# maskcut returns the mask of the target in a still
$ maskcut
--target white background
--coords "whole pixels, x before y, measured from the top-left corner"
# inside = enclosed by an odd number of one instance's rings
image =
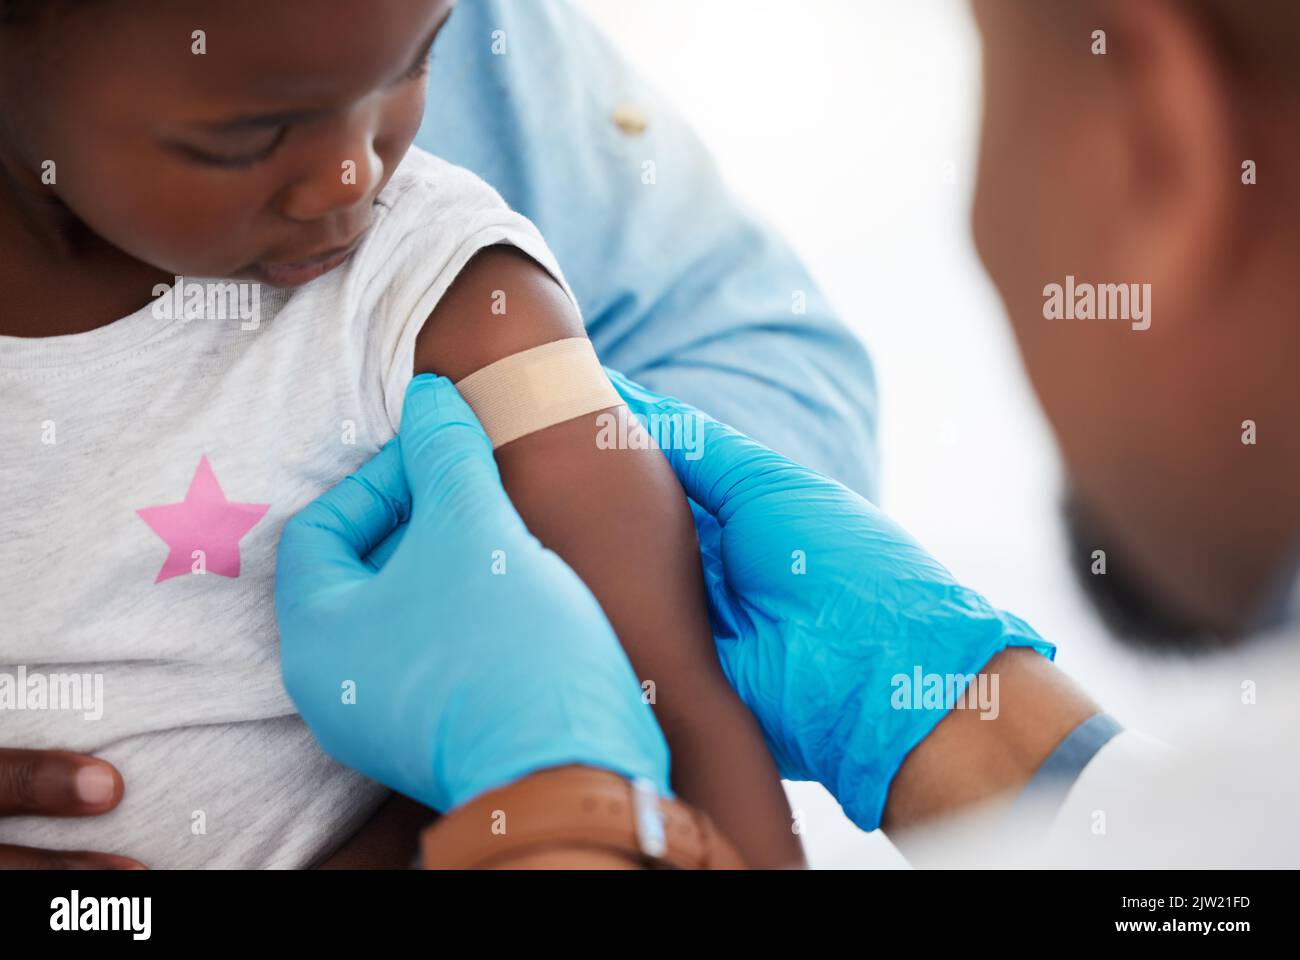
[[[1057,662],[1124,722],[1166,736],[1163,707],[1179,690],[1180,667],[1143,661],[1110,641],[1074,585],[1058,516],[1059,470],[1050,435],[1033,399],[996,297],[975,256],[968,223],[979,116],[979,50],[976,30],[963,0],[580,0],[643,73],[686,117],[714,152],[733,188],[794,244],[848,324],[866,341],[876,363],[882,402],[881,441],[884,466],[883,505],[963,581],[983,592],[994,604],[1018,613],[1059,646]],[[815,866],[897,866],[903,862],[881,835],[859,833],[820,786],[791,785],[792,803],[805,815],[805,845]]]

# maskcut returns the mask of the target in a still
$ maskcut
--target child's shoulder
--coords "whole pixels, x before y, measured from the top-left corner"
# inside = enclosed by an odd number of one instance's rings
[[[479,251],[501,244],[517,248],[553,275],[572,299],[557,262],[536,227],[525,216],[511,209],[495,189],[473,172],[413,147],[377,198],[373,225],[355,254],[331,285],[326,310],[344,313],[338,326],[352,344],[349,349],[378,364],[383,401],[392,424],[397,424],[405,388],[413,373],[416,339],[425,322],[460,273]]]
[[[364,313],[381,306],[411,287],[424,288],[448,267],[457,268],[467,247],[482,245],[482,237],[495,237],[505,241],[541,242],[532,223],[511,209],[492,186],[472,172],[412,146],[375,202],[373,224],[344,274],[359,293]]]
[[[376,200],[376,231],[385,226],[381,221],[403,225],[449,226],[456,221],[468,221],[484,215],[500,216],[509,213],[509,207],[493,187],[473,172],[413,146],[407,153]]]

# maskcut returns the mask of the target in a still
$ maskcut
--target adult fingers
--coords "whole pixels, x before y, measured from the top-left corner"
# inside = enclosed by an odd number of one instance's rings
[[[343,580],[354,579],[361,572],[369,572],[362,560],[410,517],[410,496],[398,443],[393,440],[358,470],[311,503],[287,522],[281,535],[277,553],[277,593],[290,597]]]
[[[688,496],[724,524],[739,506],[756,494],[793,483],[805,483],[811,478],[822,480],[810,471],[694,407],[675,398],[657,394],[606,367],[606,373],[632,412],[640,419],[669,462]],[[694,437],[693,443],[673,442],[682,437]]]
[[[104,813],[116,807],[121,798],[124,788],[121,776],[113,766],[104,761],[71,752],[16,749],[0,749],[0,815],[88,816]]]
[[[122,870],[145,869],[144,865],[132,859],[116,855],[87,851],[46,850],[12,845],[0,845],[0,870]]]
[[[502,485],[491,443],[476,416],[448,379],[425,374],[413,379],[406,393],[399,436],[402,457],[412,497],[412,512],[436,522],[453,524],[461,531],[473,528],[482,529],[484,524],[509,524],[522,529],[522,523]]]

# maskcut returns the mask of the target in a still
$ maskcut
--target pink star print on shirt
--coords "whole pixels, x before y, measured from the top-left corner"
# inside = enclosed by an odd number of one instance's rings
[[[258,522],[269,508],[269,504],[233,503],[226,499],[206,456],[202,456],[183,502],[138,509],[137,513],[171,549],[154,583],[190,573],[196,560],[194,551],[203,551],[206,571],[235,579],[240,573],[239,542]]]

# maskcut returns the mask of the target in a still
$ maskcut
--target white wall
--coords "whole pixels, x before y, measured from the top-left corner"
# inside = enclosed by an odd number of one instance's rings
[[[1058,662],[1124,721],[1164,734],[1161,706],[1177,693],[1176,671],[1161,671],[1116,647],[1095,620],[1071,581],[1057,516],[1058,468],[1051,440],[1025,379],[994,293],[976,259],[967,225],[979,107],[979,50],[974,28],[963,0],[580,0],[649,78],[677,105],[714,151],[734,188],[794,243],[848,323],[867,341],[876,361],[882,398],[883,505],[963,580],[1029,621],[1059,646]],[[798,785],[790,793],[809,823],[804,838],[815,866],[897,865],[900,861],[882,837],[863,838],[820,788]]]

